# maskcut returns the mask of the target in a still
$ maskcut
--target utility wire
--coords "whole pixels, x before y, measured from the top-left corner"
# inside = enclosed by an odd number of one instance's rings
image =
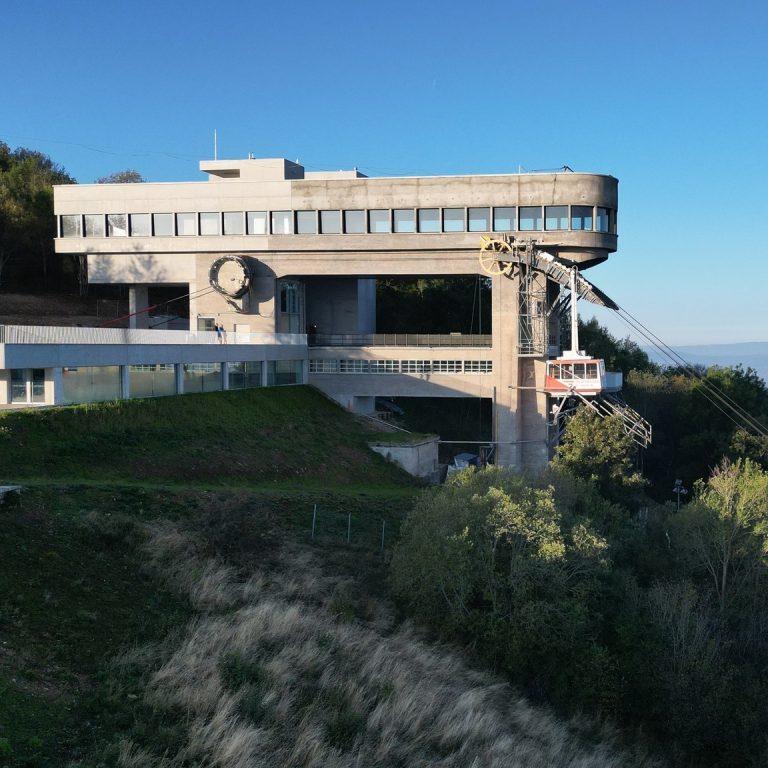
[[[109,320],[103,323],[98,327],[105,327],[121,320],[127,319],[144,313],[161,306],[166,306],[187,297],[192,298],[198,298],[214,291],[213,287],[208,287],[176,297],[172,299],[145,307],[134,312],[123,315]]]

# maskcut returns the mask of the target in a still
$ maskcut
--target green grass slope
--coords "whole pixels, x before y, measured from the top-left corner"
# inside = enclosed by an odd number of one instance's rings
[[[367,440],[370,436],[349,414],[309,387],[285,387],[113,402],[40,410],[0,411],[0,481],[49,480],[159,484],[319,486],[337,488],[413,487],[413,483],[403,472],[368,449]]]

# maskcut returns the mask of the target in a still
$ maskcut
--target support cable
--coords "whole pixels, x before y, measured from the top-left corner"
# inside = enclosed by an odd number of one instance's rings
[[[199,298],[215,290],[209,286],[208,287],[176,297],[172,299],[145,307],[134,312],[123,315],[106,321],[97,327],[105,327],[119,321],[131,318],[162,306],[166,306],[170,304],[185,298]]]

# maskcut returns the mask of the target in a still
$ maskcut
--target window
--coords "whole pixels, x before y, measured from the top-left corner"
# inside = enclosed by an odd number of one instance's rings
[[[436,208],[429,208],[427,209],[418,209],[418,232],[440,232],[440,210]]]
[[[176,381],[175,366],[171,364],[158,364],[156,365],[141,365],[129,366],[129,390],[131,398],[138,398],[176,395]]]
[[[197,214],[189,212],[190,213],[176,213],[176,231],[179,236],[192,236],[197,235]]]
[[[574,379],[584,379],[586,375],[585,367],[585,363],[575,363],[573,367],[574,367]]]
[[[545,230],[568,230],[568,206],[562,205],[556,206],[545,206]]]
[[[542,210],[540,206],[522,206],[519,210],[519,227],[520,231],[538,231],[542,229]]]
[[[461,208],[445,208],[443,211],[443,232],[463,232],[465,229],[465,209]]]
[[[129,220],[130,222],[130,235],[147,237],[151,235],[151,219],[149,214],[130,214]]]
[[[593,206],[575,205],[571,207],[571,228],[574,230],[592,230],[593,226]]]
[[[243,212],[224,212],[223,217],[224,235],[244,235],[244,217]]]
[[[27,403],[27,385],[25,371],[24,369],[11,369],[11,403]]]
[[[431,370],[431,362],[428,360],[403,360],[401,363],[401,373],[429,373]]]
[[[84,218],[85,220],[85,237],[105,237],[105,218],[103,214],[86,214]]]
[[[126,214],[108,214],[107,219],[107,231],[109,237],[122,236],[127,236],[127,218]]]
[[[45,369],[32,369],[31,387],[32,403],[40,403],[45,402]]]
[[[397,233],[408,233],[415,232],[415,211],[412,209],[396,209],[393,211],[394,217],[394,231]]]
[[[516,228],[516,207],[494,207],[494,214],[493,229],[497,232],[514,231]]]
[[[215,318],[209,317],[198,316],[197,321],[197,331],[214,331],[216,323]]]
[[[338,373],[339,369],[339,361],[331,359],[318,359],[309,361],[309,373]]]
[[[432,360],[432,371],[436,373],[462,373],[462,361],[458,360]]]
[[[596,223],[596,231],[601,232],[610,232],[610,213],[609,208],[599,207],[597,208]]]
[[[217,391],[222,390],[221,371],[221,363],[184,363],[183,369],[184,393],[195,393]]]
[[[337,210],[320,210],[320,231],[324,234],[337,234],[341,233],[341,211]]]
[[[586,369],[586,379],[596,380],[598,378],[597,365],[593,363],[591,364],[587,364]]]
[[[62,372],[62,383],[63,403],[79,403],[119,399],[122,395],[120,366],[99,366],[97,367],[63,367]]]
[[[374,209],[369,211],[369,229],[371,233],[389,233],[391,230],[391,226],[390,211],[385,209]]]
[[[278,361],[268,361],[267,366],[267,382],[269,386],[293,384],[298,384],[303,382],[303,362],[300,360],[282,360]]]
[[[490,208],[468,208],[469,232],[485,232],[490,231]]]
[[[367,360],[339,360],[339,373],[353,373],[357,374],[368,373],[369,368]]]
[[[200,224],[200,235],[220,235],[220,214],[216,212],[202,212],[199,214]]]
[[[278,332],[295,333],[303,332],[302,327],[302,313],[303,295],[302,286],[299,282],[287,281],[280,283],[279,296],[279,305]]]
[[[228,368],[228,385],[229,389],[240,389],[261,387],[261,380],[262,364],[259,360],[252,362],[237,362],[229,363]]]
[[[317,234],[317,211],[296,211],[296,234]]]
[[[81,236],[81,215],[61,215],[61,237],[77,237]]]
[[[273,211],[271,214],[271,228],[272,234],[288,234],[292,233],[291,211]]]
[[[344,232],[348,234],[356,234],[365,233],[365,211],[361,210],[349,210],[344,212]]]
[[[172,237],[174,233],[174,218],[172,213],[156,213],[152,215],[153,223],[153,235],[159,237]]]
[[[399,361],[395,360],[371,360],[369,363],[369,369],[371,373],[399,373]]]
[[[247,234],[252,235],[267,235],[267,216],[266,211],[250,211],[246,213],[247,229]]]

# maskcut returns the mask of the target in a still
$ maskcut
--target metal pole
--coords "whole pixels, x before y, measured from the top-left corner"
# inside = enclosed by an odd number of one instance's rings
[[[382,552],[384,551],[385,531],[385,525],[386,521],[382,519],[382,525],[381,542],[381,546],[380,548]]]
[[[571,308],[571,352],[578,354],[579,350],[578,318],[577,299],[577,280],[578,270],[575,266],[570,269],[570,276]]]
[[[351,513],[352,512],[348,513],[348,522],[347,539],[347,543],[350,543],[351,531]]]
[[[314,541],[315,534],[316,522],[317,506],[315,503],[313,509],[312,528],[311,537]]]

